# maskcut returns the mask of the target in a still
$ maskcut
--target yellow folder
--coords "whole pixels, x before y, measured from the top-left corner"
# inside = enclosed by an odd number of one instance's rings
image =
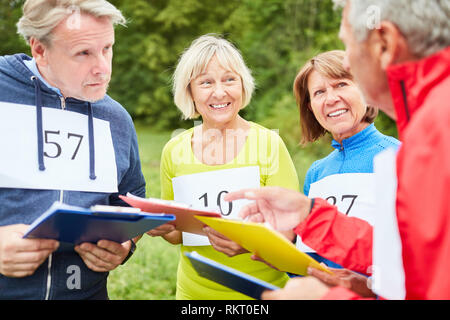
[[[281,271],[302,275],[307,275],[307,268],[310,266],[332,274],[332,272],[328,270],[315,260],[305,253],[297,249],[297,247],[278,232],[270,228],[263,224],[218,218],[207,217],[203,216],[195,216],[196,218],[233,241],[237,243],[250,252],[254,253]]]

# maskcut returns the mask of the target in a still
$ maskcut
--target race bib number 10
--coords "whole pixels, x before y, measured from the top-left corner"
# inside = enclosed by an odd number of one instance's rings
[[[43,149],[45,170],[40,171],[38,165],[37,127],[36,118],[36,108],[31,106],[0,102],[0,148],[1,152],[0,163],[0,187],[13,188],[63,190],[98,192],[117,192],[117,173],[114,150],[110,130],[109,122],[94,118],[95,171],[97,177],[94,181],[89,178],[89,148],[88,119],[86,115],[59,109],[47,108],[42,108],[43,122]]]
[[[232,192],[247,188],[256,188],[260,187],[260,174],[258,166],[250,166],[247,167],[219,170],[181,176],[173,178],[172,181],[175,201],[191,205],[194,209],[208,209],[212,211],[220,212],[223,218],[239,219],[238,215],[241,208],[251,202],[247,200],[240,200],[229,202],[222,199],[228,192]],[[183,245],[188,246],[197,246],[210,245],[208,238],[204,236],[183,232]]]

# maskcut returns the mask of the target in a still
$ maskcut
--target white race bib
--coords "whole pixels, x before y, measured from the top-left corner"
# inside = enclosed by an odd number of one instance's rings
[[[223,200],[224,194],[247,188],[256,188],[260,187],[260,172],[258,166],[250,166],[247,167],[219,170],[187,175],[176,177],[172,179],[174,198],[175,201],[190,205],[194,208],[201,209],[207,209],[221,213],[223,218],[239,219],[238,213],[243,206],[251,202],[244,199],[231,202],[227,202]],[[211,245],[207,237],[195,234],[183,232],[183,245],[188,246],[196,246]]]
[[[328,176],[310,185],[309,198],[323,198],[333,205],[337,206],[339,211],[353,217],[357,217],[373,224],[373,216],[375,191],[374,187],[375,177],[373,173],[346,173],[344,174],[336,174]],[[296,244],[298,249],[305,252],[315,252],[313,249],[307,246],[301,241],[301,237],[297,236],[297,240]]]
[[[89,150],[88,117],[82,114],[65,110],[42,107],[43,131],[44,171],[39,170],[38,161],[36,107],[9,103],[0,102],[0,187],[11,188],[66,190],[113,193],[117,191],[117,173],[115,157],[109,122],[94,118],[95,170],[97,179],[93,180],[89,179]]]
[[[396,200],[397,181],[396,176],[396,151],[392,149],[388,149],[378,154],[374,159],[374,169],[376,176],[376,211],[373,236],[373,261],[372,290],[379,295],[387,299],[405,299],[405,279],[402,256],[402,246],[399,232],[396,212],[395,208]]]

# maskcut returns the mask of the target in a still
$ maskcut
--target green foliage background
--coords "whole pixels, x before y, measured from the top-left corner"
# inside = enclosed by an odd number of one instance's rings
[[[251,103],[241,113],[246,119],[258,122],[279,130],[291,150],[296,147],[299,140],[298,115],[292,93],[292,83],[296,73],[307,59],[321,51],[344,48],[337,35],[340,21],[340,12],[333,10],[332,0],[131,0],[111,0],[123,13],[128,20],[127,27],[117,27],[114,51],[113,74],[109,94],[124,105],[136,121],[142,122],[155,130],[170,130],[193,126],[192,121],[182,121],[180,113],[172,102],[171,77],[181,52],[198,36],[208,33],[219,33],[235,44],[241,51],[256,80],[257,88]],[[21,15],[22,0],[0,0],[0,55],[22,52],[29,53],[27,45],[17,34],[15,25]],[[382,114],[377,121],[377,127],[389,134],[396,135],[394,123]],[[323,148],[319,142],[316,148]]]
[[[115,48],[115,76],[111,84],[111,95],[119,97],[127,102],[127,107],[136,119],[142,119],[150,125],[163,129],[193,125],[181,120],[180,114],[173,104],[170,87],[172,72],[182,51],[196,38],[202,34],[213,33],[221,34],[234,43],[241,51],[256,80],[257,88],[253,101],[243,112],[244,116],[258,122],[270,116],[281,107],[293,107],[291,89],[292,81],[302,62],[312,53],[342,46],[336,36],[339,25],[339,15],[333,12],[330,0],[316,1],[296,0],[279,1],[261,0],[231,0],[227,1],[207,0],[176,0],[148,1],[138,0],[136,1],[111,1],[119,6],[130,20],[128,27],[117,29],[118,42]],[[319,35],[314,32],[315,29],[323,30]]]

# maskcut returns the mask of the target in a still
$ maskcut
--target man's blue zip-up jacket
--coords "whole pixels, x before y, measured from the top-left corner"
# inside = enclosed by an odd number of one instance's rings
[[[110,172],[117,175],[118,187],[118,193],[83,192],[77,191],[0,188],[0,226],[16,224],[30,224],[45,211],[56,201],[62,200],[65,204],[73,205],[87,208],[94,205],[126,205],[118,198],[119,194],[131,193],[138,196],[145,197],[145,183],[141,168],[136,134],[131,117],[119,103],[106,95],[102,100],[92,103],[71,98],[65,99],[65,110],[87,115],[91,123],[92,117],[109,121],[115,157],[117,172]],[[108,272],[95,272],[89,269],[78,254],[73,249],[73,245],[61,243],[58,249],[35,271],[33,275],[21,278],[13,278],[0,275],[0,299],[108,299],[106,284]],[[36,104],[40,104],[45,108],[61,108],[61,99],[58,94],[36,79],[22,61],[32,59],[23,53],[10,56],[0,56],[0,101],[27,105],[31,108],[36,108]],[[80,286],[75,288],[69,285],[73,269],[79,270],[80,278]],[[1,156],[15,156],[2,154]],[[1,140],[9,137],[0,137]],[[89,148],[95,148],[93,144]],[[92,168],[91,174],[95,173]]]

